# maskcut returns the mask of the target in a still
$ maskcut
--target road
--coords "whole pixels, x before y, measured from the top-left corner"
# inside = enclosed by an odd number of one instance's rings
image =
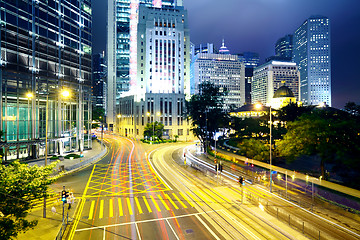
[[[247,208],[241,207],[241,188],[235,185],[235,191],[190,168],[186,168],[174,162],[173,158],[181,159],[182,150],[183,146],[177,144],[147,145],[114,135],[108,135],[106,139],[109,152],[103,159],[92,167],[72,175],[63,178],[61,182],[57,182],[58,188],[62,185],[70,186],[76,196],[82,191],[75,218],[68,239],[307,239],[303,236],[284,224],[272,218],[263,217],[264,213],[258,208],[249,203]]]

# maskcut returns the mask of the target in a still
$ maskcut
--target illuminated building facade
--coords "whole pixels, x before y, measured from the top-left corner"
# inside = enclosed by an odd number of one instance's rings
[[[106,107],[107,121],[109,129],[112,130],[116,122],[117,108],[119,105],[120,97],[121,93],[127,92],[131,90],[131,85],[136,82],[136,74],[137,65],[136,61],[137,45],[137,30],[138,12],[139,4],[144,4],[149,7],[153,6],[157,8],[165,7],[172,8],[178,6],[182,6],[182,0],[108,0],[107,41],[107,47],[106,54],[107,58],[106,62],[108,66],[107,77],[107,92]]]
[[[273,101],[273,97],[276,90],[280,88],[281,86],[286,85],[292,92],[297,101],[299,100],[300,89],[299,88],[300,73],[296,65],[296,63],[288,62],[270,61],[254,69],[254,74],[252,84],[252,103],[254,104],[259,102],[269,107]]]
[[[199,91],[198,86],[203,82],[208,81],[219,87],[228,91],[228,94],[225,98],[225,108],[229,108],[230,104],[237,108],[245,104],[245,66],[243,62],[238,60],[238,55],[222,54],[216,54],[200,53],[196,55],[191,67],[192,68],[191,81],[193,90],[192,94],[197,94]]]
[[[331,63],[330,40],[330,22],[327,17],[319,16],[313,16],[308,19],[295,31],[294,38],[293,60],[297,63],[300,73],[301,80],[300,81],[301,94],[300,99],[304,105],[317,105],[321,103],[325,103],[331,107]]]
[[[92,101],[93,107],[100,107],[105,109],[106,111],[106,91],[105,93],[106,87],[106,67],[104,59],[104,53],[100,53],[98,54],[94,54],[93,57],[93,66],[92,71],[93,69],[92,86],[92,96],[93,100]]]
[[[253,74],[253,69],[259,65],[260,59],[259,54],[254,52],[244,52],[240,54],[237,54],[239,59],[239,61],[243,61],[245,66],[245,103],[247,104],[251,104],[251,85]]]
[[[278,56],[291,60],[293,56],[293,35],[289,34],[288,34],[278,40],[275,45],[275,55]]]
[[[48,154],[56,154],[61,155],[67,152],[91,148],[91,138],[87,133],[91,126],[91,40],[91,1],[57,1],[53,0],[21,1],[4,0],[0,2],[1,21],[0,26],[0,48],[1,52],[0,67],[0,105],[0,130],[3,132],[0,143],[2,154],[5,160],[24,158],[36,158],[45,154],[45,141],[48,140]],[[70,91],[70,96],[66,98],[61,97],[62,90]]]
[[[189,52],[190,45],[189,36],[189,32],[187,24],[187,11],[182,7],[150,7],[146,4],[139,4],[138,17],[135,52],[129,57],[137,59],[130,59],[130,63],[136,63],[135,69],[130,69],[130,90],[120,96],[117,114],[117,124],[120,134],[126,136],[131,136],[137,138],[143,138],[144,127],[147,123],[160,122],[164,124],[165,130],[163,134],[165,138],[172,138],[176,135],[182,140],[188,140],[190,136],[189,125],[182,115],[184,111],[186,90],[190,89],[189,74],[190,57]]]

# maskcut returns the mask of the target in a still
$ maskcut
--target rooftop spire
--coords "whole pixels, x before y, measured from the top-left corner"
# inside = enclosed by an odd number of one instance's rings
[[[222,40],[222,46],[220,48],[219,53],[222,54],[230,54],[230,52],[225,45],[224,38]]]

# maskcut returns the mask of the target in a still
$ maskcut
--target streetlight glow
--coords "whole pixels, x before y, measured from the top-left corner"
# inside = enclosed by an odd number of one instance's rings
[[[70,91],[69,91],[65,89],[61,91],[61,93],[62,97],[67,98],[70,96]]]
[[[29,92],[26,94],[26,97],[29,99],[33,98],[33,93]]]

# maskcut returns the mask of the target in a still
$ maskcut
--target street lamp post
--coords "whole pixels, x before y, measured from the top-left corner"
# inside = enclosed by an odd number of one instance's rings
[[[269,141],[270,149],[270,157],[269,155],[270,161],[270,192],[272,192],[272,109],[270,104],[270,122],[269,126],[270,130],[270,143]]]
[[[269,114],[270,112],[269,121],[270,121],[269,126],[269,149],[270,154],[269,158],[270,162],[269,161],[270,165],[269,167],[270,175],[270,192],[272,192],[272,109],[270,104],[269,109]],[[262,108],[262,104],[261,103],[258,103],[254,105],[256,109],[260,109]]]
[[[117,115],[118,121],[118,131],[120,135],[120,126],[121,114],[119,114]]]
[[[46,97],[46,109],[45,126],[45,158],[44,165],[47,166],[48,152],[48,99],[49,94],[47,94]],[[62,97],[66,98],[70,96],[70,92],[69,91],[64,89],[61,92]],[[43,218],[46,218],[46,193],[45,191],[44,198],[44,203],[43,214]]]

